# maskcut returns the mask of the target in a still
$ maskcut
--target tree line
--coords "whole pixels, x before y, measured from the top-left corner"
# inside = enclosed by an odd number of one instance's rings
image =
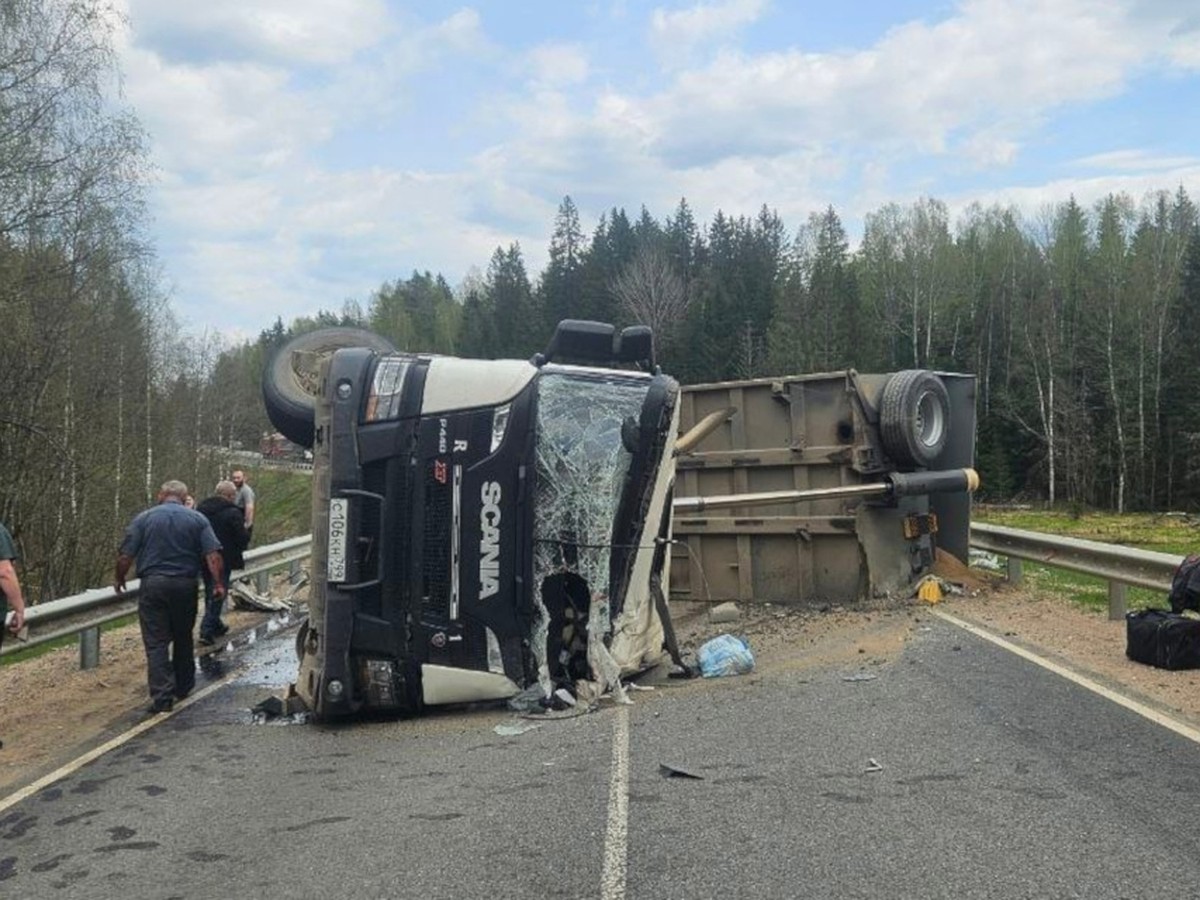
[[[27,597],[34,602],[109,582],[116,546],[128,517],[150,502],[158,485],[169,476],[211,487],[218,464],[206,457],[208,417],[220,344],[214,339],[183,336],[172,317],[145,229],[145,194],[151,173],[147,137],[135,114],[122,100],[115,40],[119,14],[102,0],[0,0],[0,361],[0,517],[18,542]]]
[[[661,223],[644,208],[635,220],[619,207],[605,213],[589,236],[570,197],[559,204],[544,272],[530,278],[518,243],[496,249],[484,273],[471,276],[457,289],[428,272],[382,285],[362,308],[356,304],[263,337],[264,344],[319,324],[361,325],[387,336],[401,349],[486,357],[529,357],[544,347],[559,319],[576,318],[653,326],[661,366],[687,384],[855,368],[876,373],[916,367],[977,375],[977,459],[987,494],[1125,511],[1197,506],[1200,502],[1200,230],[1193,200],[1180,188],[1153,192],[1139,202],[1116,193],[1087,208],[1070,198],[1027,219],[1014,207],[972,205],[952,223],[945,203],[928,197],[906,205],[888,204],[866,216],[861,243],[855,250],[834,207],[813,214],[792,233],[767,205],[753,217],[716,215],[700,227],[685,198]]]
[[[268,329],[252,341],[231,347],[214,334],[184,334],[175,321],[146,229],[145,200],[152,171],[145,132],[122,98],[114,40],[118,14],[103,0],[0,0],[0,516],[18,540],[29,597],[43,600],[107,582],[121,528],[168,476],[182,478],[203,494],[225,468],[217,448],[254,448],[269,428],[258,389],[262,368],[273,349],[293,334],[325,325],[356,325],[387,336],[401,349],[484,357],[528,357],[544,347],[559,319],[578,318],[653,326],[661,366],[686,384],[842,369],[882,372],[918,367],[977,375],[978,461],[987,494],[1114,509],[1195,508],[1200,501],[1200,230],[1194,205],[1182,187],[1160,190],[1138,200],[1115,194],[1089,207],[1067,199],[1028,218],[1012,207],[970,207],[952,222],[945,204],[933,198],[885,206],[868,214],[855,249],[834,207],[814,213],[792,230],[765,204],[755,216],[716,215],[700,224],[685,199],[660,221],[643,207],[635,218],[614,206],[587,233],[570,196],[558,205],[544,270],[531,276],[519,243],[497,248],[488,263],[456,286],[426,270],[388,281],[361,300]]]

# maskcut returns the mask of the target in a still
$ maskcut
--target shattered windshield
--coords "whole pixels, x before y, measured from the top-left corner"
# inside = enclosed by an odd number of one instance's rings
[[[548,373],[539,380],[536,434],[537,489],[535,499],[535,535],[538,570],[544,564],[552,570],[565,567],[581,575],[594,590],[607,590],[612,527],[631,457],[621,443],[622,422],[631,417],[636,421],[648,388],[645,383],[596,380],[572,375]]]
[[[536,492],[534,500],[534,600],[540,611],[540,629],[547,627],[549,617],[538,594],[544,578],[569,571],[585,581],[591,594],[589,619],[601,626],[588,628],[590,639],[607,630],[609,571],[613,525],[631,458],[621,441],[622,422],[631,417],[636,423],[648,388],[647,382],[546,372],[539,378],[536,420]],[[545,660],[540,657],[546,641],[544,630],[532,642],[545,681]]]

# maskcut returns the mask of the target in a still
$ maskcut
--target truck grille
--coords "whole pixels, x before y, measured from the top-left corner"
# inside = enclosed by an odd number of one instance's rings
[[[452,524],[452,484],[447,472],[448,466],[442,470],[443,482],[430,468],[425,480],[425,517],[423,535],[422,619],[426,624],[447,626],[450,621],[450,607]]]

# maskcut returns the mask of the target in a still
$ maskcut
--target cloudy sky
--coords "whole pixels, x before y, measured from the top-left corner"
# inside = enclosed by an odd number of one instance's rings
[[[1014,203],[1029,213],[1071,194],[1087,204],[1108,192],[1184,187],[1200,198],[1200,2],[1188,0],[863,0],[839,6],[813,0],[475,2],[466,4],[388,0],[120,0],[130,23],[122,45],[126,97],[150,133],[158,173],[152,196],[152,232],[177,313],[189,329],[217,329],[232,337],[252,336],[272,322],[367,299],[382,282],[429,269],[457,286],[472,268],[483,270],[495,248],[519,241],[532,277],[541,271],[557,205],[570,194],[589,234],[601,213],[617,205],[636,217],[643,204],[661,222],[685,196],[702,225],[717,211],[751,215],[765,204],[777,210],[790,230],[832,203],[856,240],[863,215],[883,204],[933,195],[957,211],[971,201]]]

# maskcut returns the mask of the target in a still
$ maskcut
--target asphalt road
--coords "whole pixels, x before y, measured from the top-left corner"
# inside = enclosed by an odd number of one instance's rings
[[[413,721],[372,721],[337,727],[254,724],[246,709],[291,673],[290,636],[256,649],[257,665],[247,675],[0,814],[0,898],[119,898],[342,897],[511,898],[903,897],[922,898],[1183,897],[1200,895],[1200,748],[1190,740],[974,636],[936,619],[921,627],[896,660],[870,670],[870,680],[846,680],[857,669],[782,667],[748,677],[670,684],[632,695],[636,704],[568,719],[530,723],[502,710],[456,710]],[[497,734],[495,725],[538,726],[518,735]],[[662,765],[700,777],[666,777]]]

